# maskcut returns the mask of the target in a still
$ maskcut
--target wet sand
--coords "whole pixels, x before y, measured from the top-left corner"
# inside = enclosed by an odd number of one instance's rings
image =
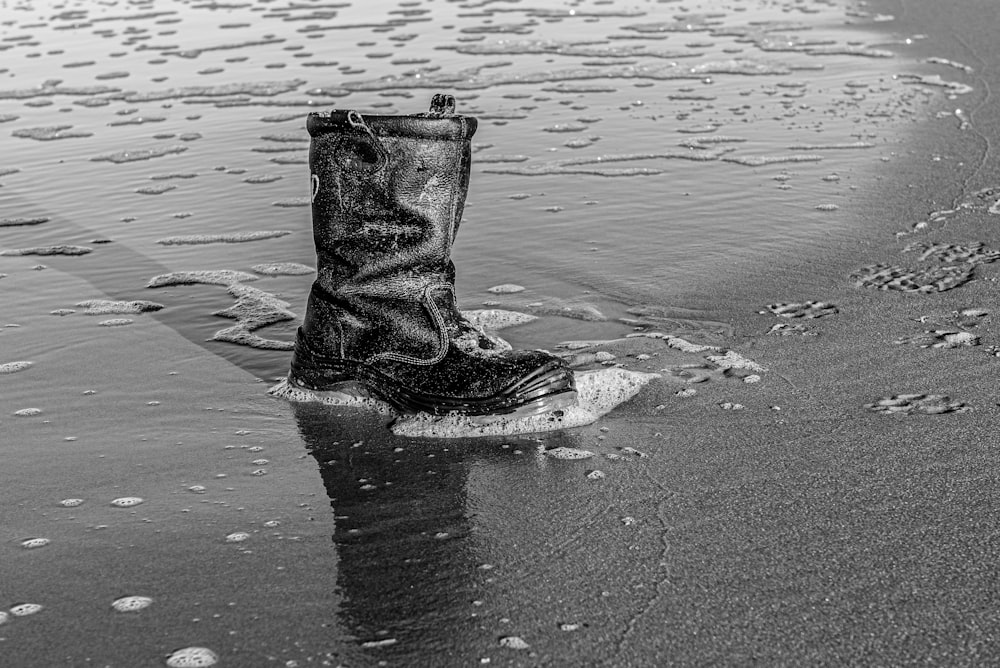
[[[997,184],[997,112],[987,93],[999,86],[989,0],[963,0],[944,9],[937,3],[885,2],[868,8],[898,17],[887,26],[899,36],[928,35],[892,50],[968,64],[974,73],[956,72],[975,92],[940,104],[941,118],[925,120],[878,170],[878,187],[839,201],[838,217],[858,222],[761,262],[738,262],[675,300],[711,298],[712,312],[701,317],[730,325],[706,350],[679,349],[660,336],[617,338],[573,353],[608,352],[630,369],[663,375],[633,399],[587,428],[502,438],[424,439],[392,435],[386,416],[306,403],[289,404],[266,394],[269,383],[175,332],[161,312],[57,316],[4,297],[3,362],[35,362],[1,377],[3,534],[0,556],[0,653],[9,666],[162,665],[180,647],[206,647],[231,666],[690,665],[988,664],[1000,657],[995,513],[1000,486],[997,440],[997,268],[988,251],[1000,247],[993,208],[1000,194],[978,193]],[[2,287],[9,296],[25,290],[55,306],[103,296],[90,284],[65,272],[20,270],[46,258],[9,258]],[[149,608],[117,613],[111,603],[126,596],[149,596]],[[729,350],[760,367],[719,363]],[[32,337],[55,321],[59,337]],[[971,280],[953,287],[955,276],[971,270]],[[170,302],[153,288],[143,298]],[[111,502],[141,496],[138,506]]]

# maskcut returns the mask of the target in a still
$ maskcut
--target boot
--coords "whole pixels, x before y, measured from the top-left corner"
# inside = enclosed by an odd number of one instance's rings
[[[567,407],[576,399],[574,377],[563,361],[543,351],[512,351],[508,345],[472,326],[458,311],[454,290],[455,268],[449,256],[464,207],[471,165],[470,140],[477,127],[476,119],[456,114],[452,96],[435,95],[429,113],[404,116],[362,115],[355,111],[339,110],[308,115],[314,240],[317,253],[317,276],[309,296],[304,321],[297,334],[289,379],[293,384],[313,390],[330,390],[347,381],[357,382],[405,412],[475,415],[511,414],[526,415]]]

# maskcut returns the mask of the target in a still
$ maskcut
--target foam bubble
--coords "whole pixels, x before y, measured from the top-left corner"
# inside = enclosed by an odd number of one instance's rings
[[[159,239],[155,242],[162,245],[196,245],[216,243],[240,243],[264,239],[279,238],[293,233],[288,230],[275,230],[273,231],[256,231],[225,234],[203,234],[167,237]]]
[[[21,542],[21,546],[26,549],[33,549],[46,546],[50,543],[50,539],[45,538],[41,537],[37,537],[24,540]]]
[[[32,226],[48,222],[51,218],[47,217],[33,217],[29,218],[23,217],[17,217],[13,218],[4,218],[0,219],[0,227],[27,226]],[[5,175],[1,169],[0,171],[0,176]]]
[[[526,650],[530,648],[530,645],[520,637],[516,636],[503,636],[499,641],[500,646],[510,649],[517,650]]]
[[[157,311],[165,307],[163,305],[155,302],[142,300],[128,301],[121,301],[98,299],[93,299],[76,303],[75,306],[82,307],[86,309],[84,313],[90,315],[121,314],[135,314],[153,311]]]
[[[0,375],[16,373],[25,370],[34,364],[30,361],[14,361],[16,362],[0,363]]]
[[[257,281],[259,276],[246,272],[231,270],[205,270],[203,271],[187,271],[173,272],[156,276],[149,280],[146,287],[151,288],[180,285],[198,284],[231,285],[240,282]]]
[[[235,319],[238,324],[216,332],[213,336],[213,340],[235,343],[261,349],[290,350],[295,346],[292,342],[266,339],[254,333],[254,330],[276,323],[296,319],[295,314],[288,310],[289,303],[282,300],[271,294],[251,286],[234,284],[229,287],[229,293],[237,298],[236,305],[214,313],[213,315]]]
[[[555,459],[571,460],[575,460],[591,458],[595,456],[593,452],[586,450],[561,446],[544,451],[545,455]]]
[[[502,284],[488,288],[488,292],[496,294],[505,294],[516,293],[524,291],[525,287],[515,284]]]
[[[649,49],[646,45],[617,45],[607,46],[583,45],[576,43],[551,40],[528,40],[519,42],[503,40],[493,43],[460,44],[454,47],[447,47],[459,53],[473,55],[515,55],[544,54],[590,58],[611,59],[645,57],[671,60],[679,58],[700,56],[699,52],[676,50],[670,51]],[[568,91],[559,89],[558,85],[544,88],[556,92],[616,92],[617,89],[592,85],[581,85]]]
[[[972,92],[974,88],[966,84],[958,82],[945,80],[939,75],[918,75],[906,74],[899,77],[906,83],[939,87],[945,88],[950,95],[963,95]]]
[[[124,99],[128,102],[142,102],[193,97],[203,98],[207,97],[256,96],[269,97],[292,91],[304,84],[304,80],[292,80],[290,81],[255,82],[238,83],[210,86],[189,86],[169,89],[162,91],[152,91],[140,93],[129,93]],[[176,55],[191,57],[202,51],[212,50],[217,47],[208,47],[201,49],[182,52],[176,52]],[[276,43],[284,40],[270,40],[262,43]],[[224,48],[237,48],[236,45]]]
[[[23,417],[27,417],[34,416],[39,414],[43,411],[38,408],[30,407],[32,408],[28,408],[20,409],[14,412],[15,416]]]
[[[127,596],[116,599],[111,605],[114,610],[118,612],[136,612],[145,608],[152,604],[153,599],[145,596]]]
[[[369,409],[387,415],[395,412],[389,404],[374,397],[358,385],[351,383],[346,383],[337,390],[325,391],[313,391],[294,385],[286,378],[268,390],[268,394],[291,401],[302,402],[316,402],[328,405]]]
[[[218,656],[215,652],[208,648],[192,646],[174,651],[166,661],[166,665],[170,668],[203,668],[215,665],[218,660]]]
[[[124,120],[112,121],[107,124],[110,126],[119,126],[142,125],[148,123],[154,123],[166,121],[166,117],[156,116],[137,116]]]
[[[292,197],[272,202],[272,206],[285,208],[304,207],[310,205],[310,197]]]
[[[857,149],[858,148],[872,148],[876,145],[870,142],[858,141],[856,142],[849,142],[826,144],[810,144],[789,146],[789,150],[804,151],[827,150]]]
[[[143,498],[137,497],[121,497],[110,501],[111,505],[122,508],[133,507],[144,502]]]
[[[183,153],[188,150],[187,146],[179,145],[167,147],[137,150],[127,150],[109,154],[102,155],[91,158],[91,161],[102,161],[111,162],[117,164],[154,159],[168,155]]]
[[[253,176],[245,178],[243,181],[246,183],[255,184],[259,184],[270,183],[285,178],[280,175],[272,175],[268,174],[268,175]]]
[[[13,606],[10,610],[10,614],[17,617],[22,617],[35,614],[42,610],[44,606],[34,603],[24,603]]]
[[[93,133],[82,131],[71,131],[73,125],[59,125],[46,127],[24,128],[14,130],[11,134],[16,137],[23,138],[28,138],[41,141],[47,141],[70,138],[83,138],[92,136]]]
[[[524,324],[537,320],[537,316],[514,311],[498,309],[480,309],[476,310],[462,311],[461,313],[473,326],[488,330],[497,330]]]
[[[377,648],[390,646],[395,644],[399,641],[394,638],[386,638],[384,639],[361,642],[361,646],[365,648]]]
[[[98,323],[100,326],[111,327],[115,327],[126,326],[134,323],[134,320],[126,318],[119,318],[117,319],[112,319],[104,320]]]
[[[250,538],[250,534],[246,532],[235,532],[230,534],[225,537],[226,542],[236,543],[239,542],[244,542]]]
[[[63,255],[74,256],[83,255],[92,252],[92,249],[88,247],[72,245],[55,245],[53,246],[32,247],[16,249],[9,249],[0,251],[0,255],[10,256],[33,255]]]
[[[766,372],[764,367],[744,357],[735,351],[729,350],[723,355],[712,355],[706,356],[706,359],[723,369],[745,369],[758,372]]]
[[[758,167],[783,163],[816,162],[823,160],[822,156],[814,154],[796,154],[794,155],[776,155],[754,156],[728,156],[721,158],[723,161],[730,162],[747,166]]]
[[[60,505],[64,507],[77,507],[83,504],[85,500],[78,498],[68,498],[60,501]]]
[[[959,62],[939,57],[930,57],[924,60],[925,62],[933,64],[939,64],[959,69],[970,74],[974,72],[974,68]]]
[[[392,426],[392,431],[398,435],[417,437],[455,438],[471,436],[495,436],[545,432],[582,426],[592,423],[611,410],[634,396],[647,384],[660,375],[631,371],[619,368],[612,368],[599,371],[576,373],[578,401],[575,405],[557,412],[518,418],[505,418],[501,416],[490,416],[486,418],[474,418],[453,415],[445,416],[432,416],[425,413],[401,416]]]
[[[171,184],[160,184],[141,187],[135,190],[136,194],[153,195],[159,195],[170,191],[176,189],[176,186]]]
[[[197,173],[179,172],[175,172],[173,173],[169,173],[150,176],[150,179],[155,181],[175,179],[190,179],[198,177]]]
[[[261,274],[270,276],[287,275],[306,275],[314,273],[316,270],[312,267],[303,264],[292,262],[277,262],[275,263],[259,264],[251,267],[252,271]]]
[[[607,320],[606,316],[593,304],[577,299],[565,299],[553,297],[548,297],[522,305],[530,311],[544,315],[552,315],[592,322],[601,322]]]

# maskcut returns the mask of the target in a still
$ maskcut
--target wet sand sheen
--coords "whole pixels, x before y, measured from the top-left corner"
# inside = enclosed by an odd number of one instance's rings
[[[579,6],[577,16],[514,3],[513,11],[470,17],[401,2],[387,18],[361,20],[355,8],[266,7],[259,24],[282,36],[252,35],[254,22],[207,12],[207,25],[179,11],[67,10],[55,18],[24,17],[5,50],[18,84],[4,99],[13,166],[0,165],[3,249],[88,246],[89,254],[2,257],[4,487],[0,636],[20,666],[97,661],[114,665],[991,662],[997,654],[982,631],[994,624],[995,560],[988,527],[995,495],[995,156],[981,148],[995,123],[978,103],[986,36],[974,31],[976,2],[963,2],[954,16],[978,51],[966,53],[920,14],[934,7],[884,9],[913,24],[875,20],[902,35],[930,34],[905,63],[882,57],[909,47],[840,28],[786,6],[780,41],[750,25],[751,13],[674,17],[675,7],[622,11],[597,3]],[[449,440],[392,435],[385,416],[267,397],[259,380],[282,374],[286,356],[202,340],[234,320],[270,340],[288,340],[311,277],[307,208],[277,205],[305,196],[301,157],[252,150],[300,127],[304,101],[406,112],[421,99],[409,76],[396,88],[382,82],[384,63],[427,58],[431,86],[465,66],[518,57],[517,64],[476,69],[461,104],[493,115],[482,157],[527,155],[527,161],[483,160],[458,249],[465,307],[514,308],[538,317],[503,334],[518,344],[551,347],[584,369],[621,366],[661,377],[591,426],[550,434]],[[797,70],[758,83],[712,64],[714,83],[674,82],[670,65],[617,79],[623,59],[688,54],[680,63],[823,58],[828,72]],[[165,60],[107,77],[124,63],[71,48],[81,34]],[[101,176],[87,180],[68,168],[65,192],[37,185],[51,145]],[[157,239],[294,230],[250,243],[157,245]],[[54,60],[75,75],[105,83],[27,81],[35,64]],[[596,28],[608,45],[546,42],[548,28]],[[757,216],[822,220],[769,242]],[[853,67],[839,103],[809,78]],[[309,35],[351,35],[358,52],[322,54]],[[138,192],[156,174],[194,174],[154,197]],[[809,126],[827,113],[862,128],[857,137]],[[884,115],[906,111],[922,131],[901,144],[899,121]],[[778,100],[744,127],[740,102]],[[858,73],[872,63],[913,77],[868,79]],[[455,49],[431,51],[417,35],[446,36]],[[615,61],[553,68],[542,57]],[[57,128],[93,135],[12,134],[23,128]],[[650,136],[674,127],[695,131],[650,146]],[[685,221],[711,221],[720,227],[685,236]],[[683,143],[702,131],[742,140]],[[129,316],[113,328],[84,311]],[[111,125],[118,114],[164,121]],[[526,63],[539,83],[513,84]],[[497,36],[517,36],[505,52],[492,45]],[[488,221],[513,218],[512,229],[492,230]],[[643,115],[670,114],[651,131]],[[489,175],[514,164],[533,172]],[[64,54],[45,41],[65,35]]]

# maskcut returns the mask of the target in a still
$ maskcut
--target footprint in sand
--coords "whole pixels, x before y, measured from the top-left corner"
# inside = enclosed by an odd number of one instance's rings
[[[877,264],[862,268],[851,274],[850,278],[857,287],[868,287],[885,290],[928,293],[941,292],[956,288],[972,279],[974,265],[958,266],[946,266],[913,270],[885,264]]]
[[[832,303],[819,301],[808,301],[800,303],[778,303],[766,305],[769,312],[780,317],[789,318],[818,318],[838,313],[839,311],[838,307]]]
[[[917,345],[923,348],[954,348],[966,346],[976,346],[980,344],[979,337],[970,332],[958,330],[927,330],[923,333],[899,338],[892,343],[903,345]]]
[[[948,396],[935,394],[901,394],[890,396],[865,405],[866,409],[876,412],[909,414],[914,413],[921,413],[934,415],[954,412],[958,413],[967,411],[972,409],[963,403],[951,401]]]
[[[987,248],[981,243],[976,243],[970,246],[966,246],[937,242],[922,241],[910,244],[905,247],[903,252],[920,252],[919,260],[933,260],[945,263],[989,264],[1000,259],[1000,251]]]

